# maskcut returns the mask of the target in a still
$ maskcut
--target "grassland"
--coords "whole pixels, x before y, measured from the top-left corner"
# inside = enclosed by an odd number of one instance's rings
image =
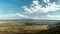
[[[0,34],[60,34],[60,24],[57,24],[58,26],[50,28],[49,29],[49,25],[47,24],[40,24],[32,23],[28,23],[16,22],[12,22],[10,23],[9,21],[8,23],[4,23],[0,24]]]
[[[46,25],[38,24],[36,24],[32,23],[34,24],[30,23],[24,23],[18,22],[15,22],[11,23],[4,23],[0,24],[0,34],[31,34],[29,33],[33,34],[39,31],[44,30],[48,30],[48,25],[44,24]]]

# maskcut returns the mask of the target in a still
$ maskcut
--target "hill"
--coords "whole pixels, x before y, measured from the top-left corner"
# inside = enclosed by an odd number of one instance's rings
[[[16,21],[14,20],[13,22],[10,22],[10,21],[6,21],[7,23],[0,23],[0,34],[60,34],[60,23],[55,23],[55,24],[47,24],[43,22],[40,22],[38,23],[38,22],[35,22],[35,19],[34,22],[30,21],[29,20],[27,21],[27,20],[26,21],[24,20],[25,22],[22,22],[22,21]],[[53,23],[51,22],[51,23]],[[29,21],[29,22],[28,21]]]
[[[33,34],[39,31],[46,30],[48,30],[48,25],[46,24],[40,24],[32,23],[28,23],[16,22],[12,22],[10,23],[9,21],[8,23],[4,23],[0,24],[0,34],[28,34],[32,33]]]

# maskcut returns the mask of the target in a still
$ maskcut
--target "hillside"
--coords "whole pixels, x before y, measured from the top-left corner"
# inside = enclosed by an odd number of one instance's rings
[[[9,23],[4,23],[0,24],[0,34],[27,34],[32,33],[33,34],[39,31],[46,30],[48,30],[48,25],[44,24],[38,24],[32,23],[28,23],[16,22],[13,22]]]
[[[54,24],[58,26],[53,27],[48,30],[45,30],[37,32],[36,34],[60,34],[60,23],[58,23]]]
[[[0,34],[60,34],[60,23],[50,24],[42,24],[31,22],[32,23],[28,22],[30,23],[26,22],[28,23],[25,22],[25,23],[18,21],[14,21],[14,22],[2,23],[0,23]],[[50,27],[51,27],[51,28],[50,29]]]

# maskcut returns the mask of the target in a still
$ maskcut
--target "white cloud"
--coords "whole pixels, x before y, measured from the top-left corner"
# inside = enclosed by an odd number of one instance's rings
[[[22,18],[30,18],[27,16],[23,15],[19,13],[16,13],[16,16],[18,16]]]
[[[39,5],[39,4],[38,0],[34,0],[33,3],[33,4],[38,5]]]
[[[50,20],[60,20],[60,15],[47,15],[46,17]]]
[[[0,14],[0,19],[14,19],[18,17],[21,18],[29,18],[29,17],[19,13],[15,13],[17,14]]]
[[[47,3],[51,1],[49,0],[43,0],[45,2],[43,3]]]
[[[42,7],[42,5],[38,3],[40,2],[37,0],[33,0],[33,2],[30,6],[29,4],[29,8],[28,6],[23,6],[24,10],[29,14],[38,13],[38,12],[42,13],[46,13],[59,10],[60,9],[60,5],[57,5],[56,2],[51,3],[49,0],[42,0],[47,3],[46,7]]]
[[[54,12],[60,10],[60,1],[56,2],[52,2],[51,4],[50,0],[43,0],[44,2],[44,3],[48,4],[44,6],[46,7],[42,7],[43,4],[39,3],[39,1],[37,0],[33,0],[32,4],[28,6],[23,6],[23,7],[26,13],[27,12],[28,14],[32,14],[36,13],[34,14],[38,13],[42,13]],[[39,16],[41,15],[37,16],[30,17],[31,19],[35,19],[46,20],[60,20],[60,15],[53,15],[55,14],[51,15],[47,15],[46,13],[46,16]],[[58,3],[59,3],[59,4],[58,5]],[[43,14],[43,15],[44,15],[45,14]]]
[[[43,20],[60,20],[60,15],[47,15],[43,17],[39,16],[38,18],[38,16],[30,18],[32,19],[36,19]]]
[[[33,11],[29,8],[26,6],[23,7],[26,12],[29,13],[33,13]]]

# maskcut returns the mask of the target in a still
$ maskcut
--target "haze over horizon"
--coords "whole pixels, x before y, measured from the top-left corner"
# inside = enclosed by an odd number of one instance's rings
[[[60,0],[0,0],[0,20],[7,20],[5,19],[9,20],[10,18],[10,20],[17,19],[32,19],[45,20],[60,20]]]

